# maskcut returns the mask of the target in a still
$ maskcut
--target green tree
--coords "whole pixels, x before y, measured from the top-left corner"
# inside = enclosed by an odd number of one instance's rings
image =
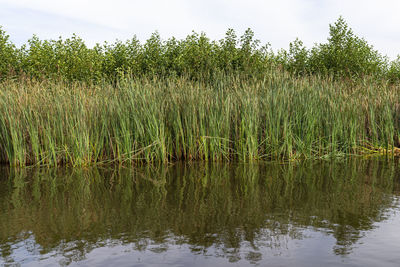
[[[387,63],[387,59],[374,50],[373,46],[368,44],[366,40],[356,36],[343,18],[341,16],[334,24],[329,26],[330,29],[329,34],[328,43],[315,45],[310,52],[308,67],[311,73],[316,73],[331,74],[342,77],[361,77],[365,75],[382,76],[385,72]]]
[[[0,27],[0,80],[11,74],[16,71],[17,71],[18,66],[17,68],[18,63],[17,60],[18,59],[17,52],[15,45],[10,42],[9,39],[9,34],[8,36],[4,30],[3,30],[1,26]]]

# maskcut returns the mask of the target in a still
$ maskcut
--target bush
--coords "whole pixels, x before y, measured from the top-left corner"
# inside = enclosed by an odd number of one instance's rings
[[[37,36],[33,36],[28,42],[29,46],[23,46],[21,49],[22,59],[21,57],[22,70],[31,77],[39,79],[48,78],[62,78],[67,80],[92,81],[99,80],[103,74],[102,65],[102,60],[103,56],[101,51],[98,46],[91,49],[87,48],[83,40],[75,35],[65,40],[60,39],[56,40],[40,40]]]
[[[289,45],[289,51],[281,50],[275,57],[275,61],[285,69],[292,73],[299,74],[306,74],[329,75],[340,78],[360,78],[366,76],[372,76],[381,78],[388,74],[388,59],[380,54],[362,38],[357,37],[349,27],[341,16],[334,24],[329,26],[330,30],[330,34],[327,43],[317,44],[309,50],[304,46],[302,41],[297,39]]]
[[[4,79],[7,76],[13,75],[18,70],[17,53],[15,46],[9,41],[9,37],[2,28],[0,25],[0,76],[0,80]]]
[[[358,77],[367,75],[382,76],[385,72],[387,63],[387,59],[382,56],[370,45],[362,38],[355,36],[353,32],[348,26],[344,19],[341,16],[334,24],[329,26],[330,30],[330,36],[328,39],[328,43],[316,45],[310,52],[308,65],[311,73],[333,74],[333,75],[341,77]]]
[[[397,59],[391,62],[389,68],[387,76],[390,82],[396,82],[400,81],[400,56],[398,56]]]
[[[280,50],[277,56],[275,57],[275,61],[285,69],[292,73],[299,74],[305,74],[309,72],[309,65],[308,67],[309,59],[309,52],[303,44],[303,42],[297,38],[295,41],[289,44],[289,51],[284,50]]]
[[[367,76],[372,76],[379,79],[383,78],[393,82],[400,80],[400,59],[390,62],[363,39],[356,36],[341,16],[330,28],[330,33],[327,43],[317,44],[312,49],[307,49],[301,40],[297,39],[289,45],[289,51],[281,50],[276,54],[269,51],[269,44],[260,47],[260,41],[254,38],[254,33],[250,28],[239,38],[233,29],[229,29],[224,38],[218,41],[212,41],[203,33],[199,34],[194,32],[181,41],[174,38],[163,40],[157,32],[152,34],[150,38],[143,44],[135,37],[125,42],[117,41],[111,44],[105,43],[88,49],[83,40],[75,35],[68,39],[48,40],[40,40],[37,36],[33,36],[21,49],[17,49],[9,40],[9,36],[0,28],[0,78],[24,73],[29,77],[40,79],[61,79],[69,81],[97,82],[101,80],[116,81],[119,77],[132,76],[164,76],[186,76],[192,79],[213,80],[216,74],[238,74],[250,77],[263,77],[271,67],[278,67],[297,75],[326,75],[333,76],[339,79],[344,78],[358,79]]]

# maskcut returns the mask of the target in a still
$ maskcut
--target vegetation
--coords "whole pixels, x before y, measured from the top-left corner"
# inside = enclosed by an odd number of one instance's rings
[[[79,83],[67,84],[59,82],[7,82],[0,85],[0,141],[1,161],[15,165],[38,164],[62,164],[83,165],[95,162],[115,161],[122,162],[128,161],[221,160],[260,160],[312,158],[365,152],[372,147],[389,149],[398,144],[400,130],[399,87],[367,80],[350,87],[347,82],[315,78],[294,79],[290,73],[271,71],[265,74],[264,80],[247,79],[233,75],[216,77],[212,82],[195,82],[187,78],[133,79],[122,80],[115,86],[109,84],[85,86]]]
[[[63,164],[82,165],[105,162],[200,160],[284,160],[327,157],[353,154],[378,153],[392,156],[398,154],[400,127],[400,93],[398,80],[400,76],[400,59],[390,62],[373,49],[365,40],[355,36],[341,17],[330,29],[330,37],[327,44],[320,44],[308,51],[298,39],[291,44],[289,51],[281,51],[275,54],[267,46],[261,47],[250,29],[239,40],[233,30],[229,30],[224,40],[211,41],[203,34],[194,33],[183,40],[170,39],[163,42],[157,32],[143,45],[135,38],[124,43],[119,42],[88,48],[78,36],[63,40],[40,41],[36,36],[20,49],[11,44],[4,31],[0,30],[0,76],[0,162],[16,165],[58,165]]]
[[[107,43],[99,44],[92,48],[87,47],[82,39],[73,34],[72,38],[53,40],[40,40],[36,35],[28,40],[28,44],[18,48],[10,42],[8,35],[0,27],[0,55],[2,59],[0,66],[0,79],[24,76],[37,79],[61,79],[69,81],[83,81],[87,83],[116,80],[122,76],[127,75],[136,77],[153,75],[166,77],[183,75],[197,79],[212,79],[215,73],[222,73],[229,74],[238,72],[253,77],[263,77],[265,71],[273,67],[283,69],[292,73],[303,74],[313,74],[334,76],[338,78],[361,78],[365,76],[371,76],[396,82],[400,80],[400,59],[390,62],[388,58],[380,54],[362,38],[357,37],[348,26],[341,16],[330,28],[330,34],[327,43],[317,44],[312,49],[307,49],[299,39],[291,43],[288,51],[282,50],[276,53],[269,49],[269,44],[260,47],[260,41],[255,39],[253,30],[248,29],[239,39],[233,29],[228,30],[224,39],[217,41],[211,41],[204,33],[200,34],[194,32],[182,40],[171,38],[163,41],[157,31],[142,45],[136,37],[125,42],[117,41],[111,44]]]

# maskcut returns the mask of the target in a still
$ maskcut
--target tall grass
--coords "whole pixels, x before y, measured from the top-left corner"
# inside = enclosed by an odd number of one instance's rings
[[[235,75],[218,74],[212,81],[194,81],[185,77],[155,78],[130,78],[120,79],[115,86],[108,83],[93,85],[48,81],[35,82],[30,80],[4,81],[0,85],[0,162],[12,165],[85,165],[95,163],[114,162],[118,163],[187,160],[201,160],[218,161],[285,160],[328,157],[379,152],[392,156],[392,148],[397,145],[400,134],[400,87],[377,81],[373,79],[355,83],[315,77],[297,78],[286,72],[269,69],[262,79],[252,79]]]

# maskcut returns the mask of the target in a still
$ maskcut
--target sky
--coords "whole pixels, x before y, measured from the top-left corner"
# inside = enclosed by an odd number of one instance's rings
[[[83,0],[0,0],[0,24],[10,37],[11,41],[20,46],[35,34],[42,39],[56,39],[60,36],[67,38],[74,33],[83,38],[89,46],[106,41],[112,42],[117,39],[123,41],[131,38],[135,35],[142,41],[148,39],[153,32],[158,31],[163,39],[171,37],[184,38],[193,31],[206,33],[208,37],[214,40],[222,39],[228,28],[233,28],[240,37],[248,27],[253,30],[257,39],[260,39],[262,44],[269,42],[274,50],[282,48],[287,49],[291,41],[298,37],[308,48],[317,43],[325,42],[329,33],[329,24],[333,23],[342,15],[357,36],[365,38],[377,50],[393,59],[400,54],[400,1],[396,0],[271,0],[186,0],[130,0],[95,1]]]

